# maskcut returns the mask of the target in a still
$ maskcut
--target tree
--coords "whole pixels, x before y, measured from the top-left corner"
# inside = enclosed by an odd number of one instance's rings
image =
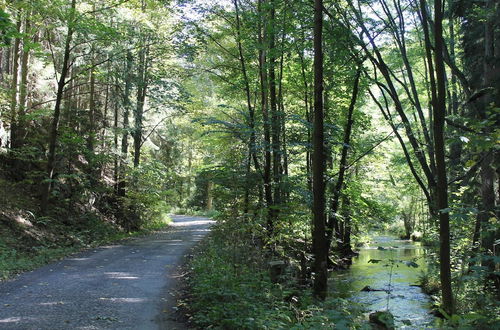
[[[326,235],[325,226],[326,221],[325,214],[325,178],[326,158],[324,144],[324,127],[323,94],[323,53],[322,44],[323,22],[323,0],[315,0],[314,7],[314,113],[313,136],[313,155],[312,162],[313,184],[313,232],[312,236],[313,240],[314,266],[315,277],[314,280],[314,292],[317,297],[321,299],[325,298],[327,294],[327,265],[329,249]]]
[[[47,162],[47,179],[43,186],[41,194],[41,201],[42,213],[46,213],[54,175],[56,150],[62,101],[70,64],[71,49],[73,36],[75,27],[76,11],[76,0],[72,0],[68,14],[67,25],[67,33],[66,33],[63,59],[60,76],[57,85],[57,90],[53,116],[50,130],[48,155]]]
[[[432,102],[434,103],[433,130],[436,159],[437,183],[436,190],[440,229],[440,273],[443,308],[449,315],[454,314],[450,260],[450,225],[448,201],[448,184],[445,157],[444,129],[446,109],[446,102],[445,69],[443,57],[443,45],[444,41],[443,36],[443,8],[441,0],[434,0],[434,56],[436,71],[436,91],[432,93],[437,98]]]

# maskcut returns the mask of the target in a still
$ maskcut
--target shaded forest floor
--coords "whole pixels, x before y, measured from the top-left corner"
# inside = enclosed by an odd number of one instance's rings
[[[36,187],[22,182],[16,183],[0,177],[0,279],[6,279],[22,272],[31,270],[75,252],[109,242],[136,235],[160,228],[168,224],[169,220],[165,218],[149,224],[143,229],[136,231],[125,231],[117,222],[115,216],[105,214],[95,207],[90,207],[80,204],[76,204],[71,209],[65,204],[56,202],[49,216],[39,216],[39,202],[34,191]]]

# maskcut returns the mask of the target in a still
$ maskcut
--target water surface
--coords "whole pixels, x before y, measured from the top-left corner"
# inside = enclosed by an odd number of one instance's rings
[[[361,248],[357,257],[353,258],[353,265],[347,270],[333,273],[330,279],[330,286],[335,293],[350,300],[364,305],[368,313],[388,308],[395,318],[396,328],[401,329],[418,329],[433,328],[434,317],[429,313],[431,302],[429,297],[417,286],[411,286],[417,284],[420,273],[426,269],[425,254],[425,249],[418,243],[407,240],[401,240],[388,236],[373,236],[370,245]],[[367,286],[376,290],[385,290],[383,291],[360,291]]]

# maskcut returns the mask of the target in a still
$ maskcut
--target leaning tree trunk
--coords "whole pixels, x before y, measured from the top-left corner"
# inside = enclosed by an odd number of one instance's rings
[[[330,212],[327,227],[327,233],[328,245],[330,245],[334,234],[339,238],[342,236],[340,233],[337,214],[338,210],[342,187],[344,186],[345,173],[347,169],[348,152],[350,147],[350,143],[352,128],[354,123],[353,116],[357,98],[358,97],[359,83],[361,71],[358,70],[355,78],[350,105],[348,111],[346,126],[344,131],[344,135],[338,177],[336,184],[333,189],[333,195],[330,204]]]

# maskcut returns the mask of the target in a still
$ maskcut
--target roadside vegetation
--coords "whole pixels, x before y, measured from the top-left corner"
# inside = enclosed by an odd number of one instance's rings
[[[272,252],[262,248],[262,233],[255,232],[255,228],[243,218],[226,220],[219,219],[206,240],[196,250],[194,258],[189,264],[188,297],[182,302],[192,316],[188,321],[200,328],[211,327],[229,329],[323,329],[360,327],[361,307],[340,298],[330,298],[323,302],[318,302],[307,288],[308,284],[304,282],[300,283],[300,266],[294,263],[297,261],[287,257],[277,251]]]

